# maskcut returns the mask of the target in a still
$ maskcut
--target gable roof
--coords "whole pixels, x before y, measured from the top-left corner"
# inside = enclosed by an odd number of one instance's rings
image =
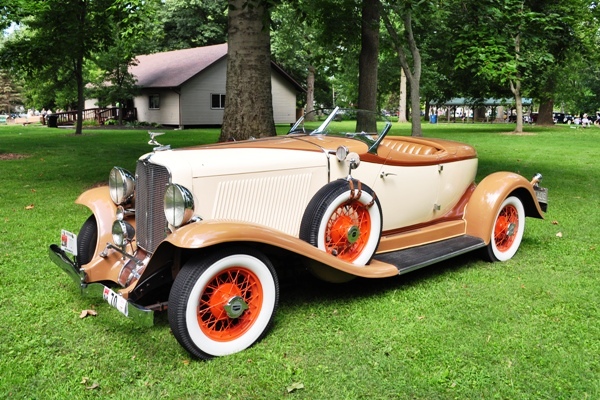
[[[138,86],[145,88],[167,88],[178,87],[216,62],[226,57],[228,48],[227,43],[216,45],[192,48],[145,55],[140,55],[136,57],[137,65],[130,67],[130,72],[136,77]],[[279,66],[275,63],[271,62],[272,67],[295,87],[299,91],[305,91],[305,89],[286,72]]]
[[[214,63],[227,55],[227,43],[223,44],[179,50],[137,56],[137,65],[130,67],[130,71],[137,79],[137,84],[142,87],[162,88],[175,87],[181,86],[185,82]]]

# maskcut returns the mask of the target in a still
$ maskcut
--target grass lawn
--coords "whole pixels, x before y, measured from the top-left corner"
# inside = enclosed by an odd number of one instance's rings
[[[153,328],[138,328],[101,300],[81,298],[70,279],[48,260],[47,246],[58,241],[61,228],[77,231],[89,213],[73,202],[84,189],[107,180],[110,168],[117,165],[134,171],[136,158],[149,150],[147,132],[131,130],[88,130],[78,138],[69,130],[40,127],[0,126],[0,339],[0,398],[73,399],[218,399],[290,398],[307,399],[457,399],[473,398],[528,399],[595,399],[600,397],[600,197],[599,128],[582,129],[526,127],[526,135],[504,135],[515,125],[423,123],[424,136],[460,140],[476,146],[480,159],[479,179],[496,170],[516,171],[529,178],[538,171],[544,174],[543,186],[549,187],[549,210],[546,220],[528,220],[521,250],[507,263],[487,263],[470,254],[400,277],[381,280],[358,280],[342,285],[326,284],[304,275],[282,282],[281,299],[274,327],[262,342],[241,353],[207,362],[191,360],[171,334],[165,313],[157,317]],[[157,139],[174,147],[216,141],[218,130],[186,130],[169,132]],[[411,128],[406,124],[395,127],[392,133],[408,135]],[[94,308],[99,315],[80,319],[80,312]]]

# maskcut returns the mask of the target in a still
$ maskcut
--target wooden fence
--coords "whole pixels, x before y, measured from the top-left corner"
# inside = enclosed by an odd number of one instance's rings
[[[123,111],[123,121],[133,121],[137,120],[137,112],[135,108],[131,109],[123,109],[119,110],[116,106],[109,108],[98,108],[84,109],[82,115],[83,121],[95,121],[100,125],[104,125],[110,119],[118,121],[119,117],[118,113]],[[77,120],[77,111],[68,111],[64,112],[58,112],[51,114],[57,116],[57,125],[74,125]]]

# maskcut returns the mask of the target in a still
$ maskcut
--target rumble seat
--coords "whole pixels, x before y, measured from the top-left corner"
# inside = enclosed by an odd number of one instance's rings
[[[380,146],[384,146],[388,148],[392,151],[400,153],[416,155],[433,155],[443,150],[426,144],[413,142],[409,141],[384,139],[380,144]]]

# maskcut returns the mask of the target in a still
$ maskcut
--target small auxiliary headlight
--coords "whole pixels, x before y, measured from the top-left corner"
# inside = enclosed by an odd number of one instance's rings
[[[112,232],[113,242],[117,247],[123,248],[132,241],[135,234],[135,230],[132,225],[124,221],[120,220],[115,220],[112,227]]]
[[[194,214],[194,201],[192,193],[188,189],[181,185],[177,184],[171,184],[167,186],[164,198],[164,209],[167,222],[175,227],[179,227],[189,222],[192,218]]]
[[[355,169],[359,166],[361,161],[359,156],[356,152],[352,152],[347,155],[346,160],[347,163],[350,169],[350,170]]]
[[[339,146],[336,151],[336,158],[341,162],[345,160],[349,152],[349,149],[345,146]]]
[[[121,221],[124,220],[125,212],[124,208],[123,207],[119,205],[118,207],[117,205],[116,213],[115,215],[117,220]]]
[[[114,167],[109,174],[109,188],[110,196],[114,203],[118,205],[124,204],[126,202],[131,199],[134,193],[135,185],[135,180],[133,175],[128,171],[119,167]]]

